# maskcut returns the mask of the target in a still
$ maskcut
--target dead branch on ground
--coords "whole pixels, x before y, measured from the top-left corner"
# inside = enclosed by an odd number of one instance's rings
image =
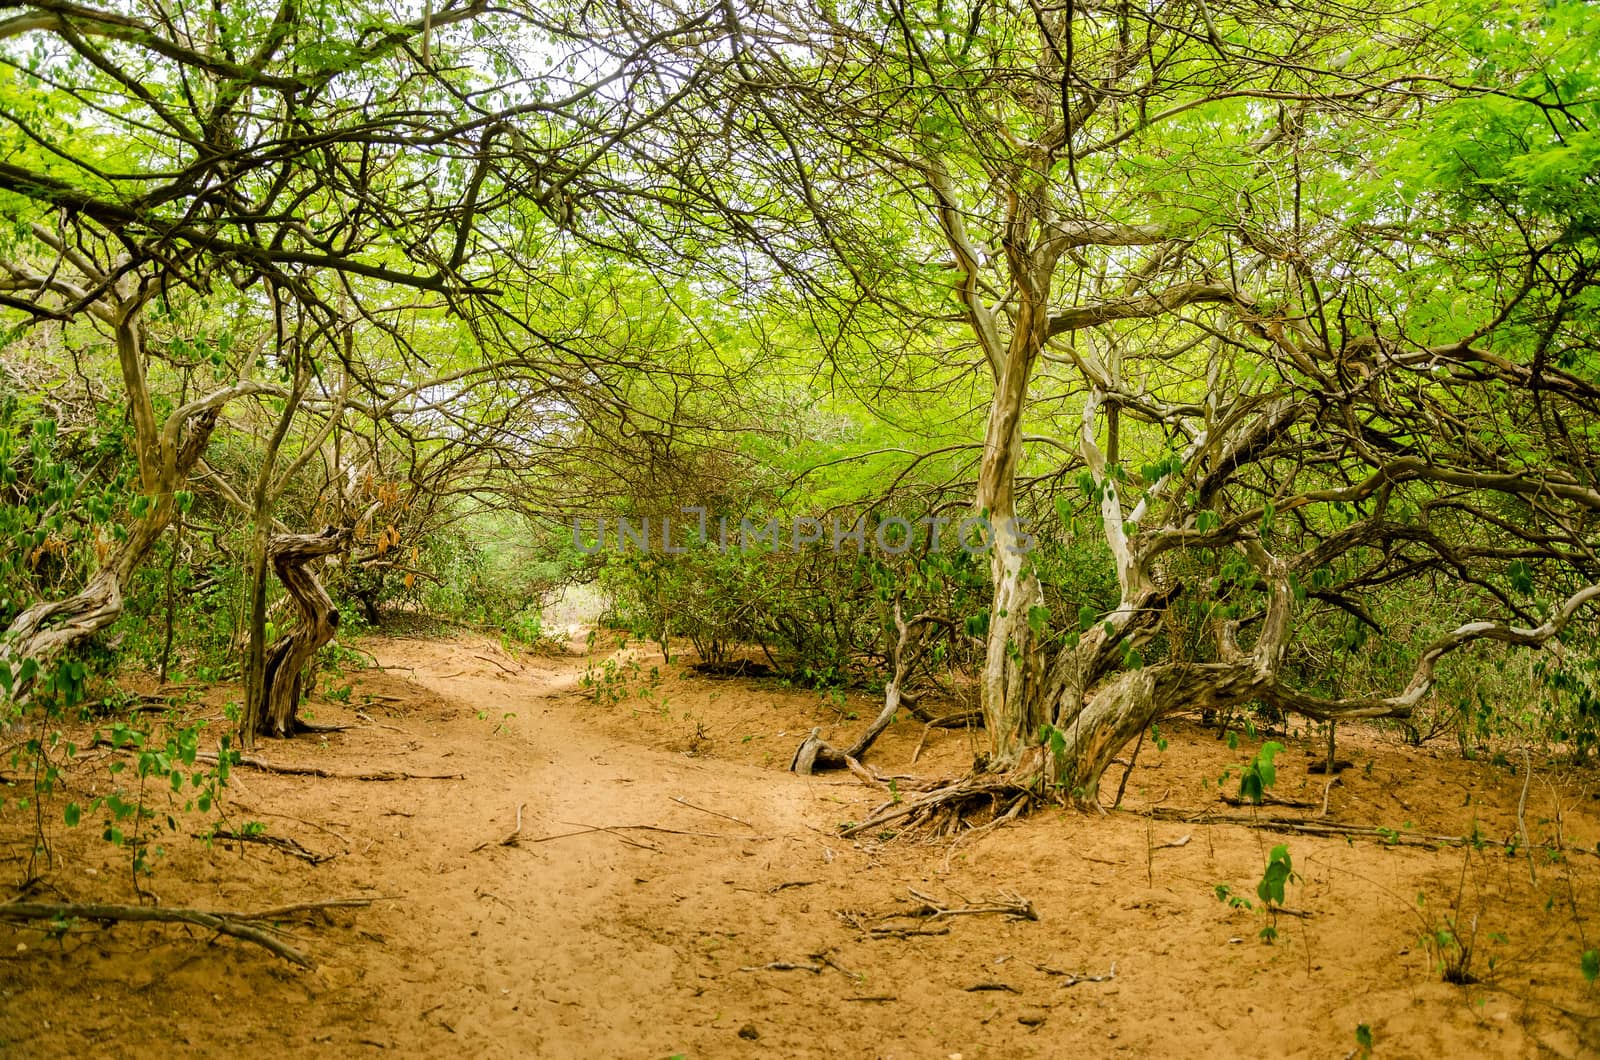
[[[212,840],[224,842],[253,843],[270,847],[280,852],[315,865],[331,860],[338,855],[332,854],[319,854],[306,848],[295,839],[261,833],[241,833],[226,829],[218,829],[210,833],[194,833],[193,838],[204,840]]]
[[[192,924],[253,943],[292,963],[308,969],[316,969],[316,964],[309,956],[274,937],[267,930],[252,926],[244,921],[271,920],[302,912],[331,908],[353,908],[370,906],[372,899],[347,898],[327,901],[302,903],[255,912],[209,911],[187,908],[167,908],[87,903],[51,903],[16,901],[0,905],[0,919],[60,922],[78,919],[102,922],[167,922]]]

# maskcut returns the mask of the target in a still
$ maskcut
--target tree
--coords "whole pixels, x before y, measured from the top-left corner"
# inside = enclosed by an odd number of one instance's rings
[[[576,221],[578,199],[603,180],[609,146],[655,117],[636,109],[627,88],[653,71],[644,61],[660,40],[701,35],[707,15],[663,22],[645,36],[580,37],[534,8],[453,2],[397,18],[386,7],[306,6],[287,0],[273,7],[175,12],[157,0],[102,6],[47,2],[10,4],[0,26],[0,60],[19,74],[0,99],[8,125],[0,135],[0,207],[19,233],[7,247],[0,303],[37,327],[89,317],[115,333],[124,392],[133,414],[143,491],[127,541],[80,594],[26,609],[3,638],[4,659],[44,663],[114,620],[129,576],[164,530],[225,402],[253,392],[282,401],[251,488],[233,493],[253,519],[251,627],[243,736],[293,731],[292,712],[268,722],[267,702],[286,702],[273,690],[265,634],[267,570],[281,489],[339,426],[347,400],[392,408],[391,391],[416,395],[431,375],[412,341],[417,318],[452,315],[481,346],[499,351],[455,371],[505,385],[587,391],[583,353],[542,330],[524,293],[540,287],[545,254]],[[191,297],[216,297],[231,286],[233,300],[270,324],[211,365],[219,389],[157,423],[151,381],[180,341],[218,337],[174,335],[150,344],[144,315]],[[308,396],[329,403],[284,470],[275,465]],[[358,326],[399,354],[375,376],[350,343]],[[348,393],[328,392],[336,363]]]
[[[1123,5],[860,6],[748,17],[736,27],[733,70],[716,123],[730,145],[682,193],[695,205],[718,201],[724,232],[752,232],[798,294],[827,299],[839,321],[899,313],[908,337],[958,318],[992,387],[973,506],[993,527],[982,700],[992,777],[893,810],[900,817],[1002,789],[1027,794],[1043,782],[1092,803],[1112,756],[1153,721],[1177,707],[1225,709],[1253,702],[1319,719],[1403,716],[1427,696],[1441,658],[1482,639],[1537,647],[1558,636],[1600,591],[1592,555],[1594,411],[1592,112],[1577,51],[1543,55],[1518,26],[1532,17],[1585,26],[1580,5],[1535,11],[1372,9],[1357,19],[1343,6],[1302,3],[1221,12],[1200,4],[1150,11]],[[1308,635],[1337,616],[1380,630],[1375,604],[1435,582],[1456,586],[1461,614],[1415,646],[1400,688],[1330,695],[1296,659]],[[1083,506],[1065,505],[1069,536],[1090,513],[1119,588],[1113,608],[1048,613],[1038,558],[1023,547],[1029,473],[1052,468],[1078,474]],[[762,179],[783,188],[757,211],[739,208]],[[1446,161],[1427,165],[1425,145],[1445,131]],[[1518,160],[1479,173],[1508,144]],[[1476,106],[1496,116],[1485,144]]]

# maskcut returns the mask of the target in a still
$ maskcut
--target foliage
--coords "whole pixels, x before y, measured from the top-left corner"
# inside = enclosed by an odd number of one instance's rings
[[[1287,884],[1299,879],[1292,869],[1292,860],[1286,844],[1278,844],[1271,849],[1262,877],[1255,888],[1260,910],[1270,918],[1257,934],[1264,943],[1271,944],[1277,940],[1277,914],[1284,904]],[[1230,908],[1249,911],[1257,907],[1247,898],[1236,893],[1230,884],[1218,883],[1213,888],[1216,898]]]
[[[1283,750],[1283,745],[1274,741],[1268,741],[1263,744],[1255,756],[1242,770],[1240,780],[1240,797],[1252,803],[1259,805],[1264,801],[1266,789],[1276,784],[1276,772],[1274,761],[1277,754]]]

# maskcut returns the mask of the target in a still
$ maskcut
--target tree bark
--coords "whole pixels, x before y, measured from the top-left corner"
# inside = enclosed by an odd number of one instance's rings
[[[312,561],[345,548],[347,532],[330,527],[318,534],[279,534],[271,538],[266,549],[270,563],[300,611],[301,624],[275,641],[266,652],[259,702],[249,704],[246,717],[252,721],[251,732],[284,739],[303,729],[297,711],[305,690],[305,670],[318,650],[335,637],[340,616],[325,588],[308,568]]]

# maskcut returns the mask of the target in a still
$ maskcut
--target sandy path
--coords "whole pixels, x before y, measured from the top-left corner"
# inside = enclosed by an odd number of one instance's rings
[[[444,680],[439,675],[460,669],[461,653],[426,644],[395,644],[378,651],[382,662],[416,667],[416,682],[487,713],[476,741],[468,734],[453,748],[449,728],[430,734],[430,751],[455,751],[470,779],[432,789],[403,821],[384,859],[433,869],[407,880],[395,933],[402,941],[392,977],[370,969],[364,979],[388,998],[412,994],[412,1004],[387,1004],[376,1014],[389,1045],[423,1047],[426,1040],[480,1055],[666,1055],[686,1050],[711,1002],[682,1007],[705,996],[701,967],[731,963],[729,940],[772,935],[783,927],[764,891],[770,876],[825,865],[822,838],[804,827],[815,798],[808,785],[777,783],[768,771],[611,741],[579,718],[588,701],[575,693],[580,667],[570,661],[530,662],[514,677],[486,667]],[[703,834],[681,835],[642,830],[595,832],[539,843],[530,840],[589,827],[639,824]],[[732,1036],[754,1012],[722,1014]],[[518,845],[498,844],[514,829],[518,805],[524,807]],[[737,958],[764,963],[776,959],[765,945]]]
[[[142,1057],[146,1055],[580,1057],[952,1057],[1347,1055],[1358,1023],[1371,1025],[1381,1056],[1600,1055],[1600,1004],[1575,973],[1581,936],[1569,908],[1591,924],[1600,913],[1600,857],[1545,865],[1533,887],[1525,861],[1490,851],[1465,857],[1471,887],[1457,908],[1462,852],[1289,836],[1299,874],[1289,898],[1309,919],[1285,918],[1277,945],[1259,944],[1260,913],[1225,908],[1212,893],[1221,880],[1250,895],[1274,836],[1233,826],[1049,813],[967,845],[839,840],[836,829],[883,798],[852,779],[795,777],[782,769],[801,731],[821,723],[835,736],[858,726],[820,706],[816,694],[667,675],[651,695],[600,707],[578,687],[586,659],[509,656],[481,639],[368,641],[384,668],[357,674],[350,704],[318,704],[316,719],[358,723],[351,731],[265,748],[270,759],[335,768],[466,774],[464,779],[378,783],[237,773],[233,814],[337,857],[314,868],[251,845],[242,851],[173,842],[152,883],[165,904],[247,909],[356,893],[384,898],[367,910],[331,913],[295,930],[322,967],[304,973],[245,945],[168,927],[80,927],[59,944],[0,928],[0,1055]],[[1512,832],[1520,781],[1500,769],[1351,738],[1358,759],[1335,798],[1336,815],[1354,821],[1461,833],[1475,820],[1491,838]],[[1170,752],[1145,754],[1129,783],[1130,802],[1215,806],[1215,778],[1242,753],[1175,722]],[[838,913],[905,910],[910,887],[956,902],[1014,890],[1035,902],[1037,922],[966,916],[932,926],[947,933],[871,940]],[[126,901],[125,864],[85,828],[59,838],[61,864],[48,885],[71,899]],[[1429,895],[1428,914],[1477,918],[1485,987],[1441,984],[1421,937],[1417,894]],[[1529,826],[1591,848],[1600,837],[1594,777],[1535,787]],[[1304,800],[1321,794],[1296,747],[1280,758],[1279,794]],[[895,727],[873,755],[883,768],[905,769],[919,729]],[[933,774],[959,769],[971,747],[949,734],[915,768]],[[533,842],[582,827],[644,825],[680,831],[603,831]],[[0,817],[9,844],[25,832],[15,814]],[[743,970],[779,961],[823,970]],[[87,772],[72,782],[86,792],[107,780]],[[501,845],[522,806],[519,843]]]

